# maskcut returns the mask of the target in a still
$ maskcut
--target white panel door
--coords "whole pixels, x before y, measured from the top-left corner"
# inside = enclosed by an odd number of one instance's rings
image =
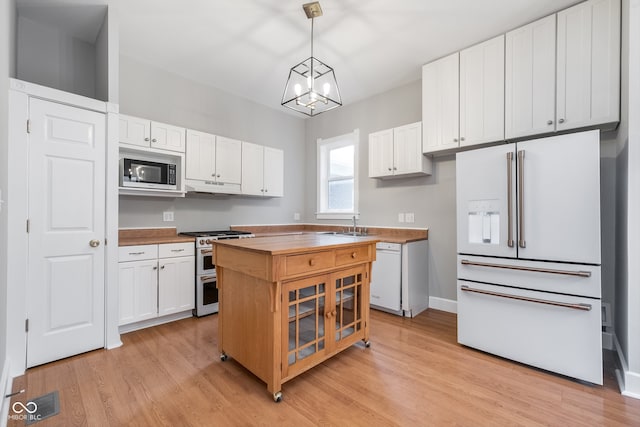
[[[211,134],[191,130],[187,130],[186,141],[186,179],[206,181],[215,181],[215,177],[216,171],[215,167],[216,161],[216,136]]]
[[[150,147],[150,121],[145,119],[119,114],[119,142],[121,143],[147,147]]]
[[[515,244],[516,234],[516,177],[515,144],[508,144],[458,153],[456,159],[457,240],[458,253],[508,257],[516,257],[517,253]]]
[[[423,112],[422,116],[423,130],[423,152],[428,153],[459,147],[459,53],[457,52],[446,57],[423,66],[422,77],[422,104]]]
[[[555,80],[556,16],[552,15],[512,31],[506,34],[505,81],[505,135],[507,139],[555,131]]]
[[[504,35],[499,36],[464,50],[460,52],[460,146],[466,146],[503,140],[504,136]]]
[[[30,221],[27,288],[29,329],[27,336],[27,366],[31,367],[98,348],[104,347],[104,263],[105,207],[105,118],[103,114],[31,98],[30,107],[31,134],[29,140],[29,217]]]
[[[242,143],[238,140],[218,136],[216,144],[216,178],[217,182],[236,184],[241,184]]]
[[[557,129],[568,129],[603,123],[619,121],[620,11],[620,0],[591,0],[557,13],[558,22],[557,51],[558,60],[557,75],[558,92],[557,97]]]
[[[271,197],[284,197],[284,152],[281,150],[269,147],[264,147],[264,195]]]
[[[421,130],[422,126],[421,122],[415,123],[399,127],[393,129],[393,141],[394,175],[399,174],[422,172],[423,155],[421,147],[422,135]]]
[[[525,180],[518,183],[518,196],[523,208],[518,214],[518,258],[600,264],[601,259],[600,240],[600,177],[599,130],[586,132],[574,133],[518,143],[518,175]]]
[[[185,129],[180,127],[157,122],[151,122],[151,147],[155,148],[185,153]]]
[[[255,195],[263,195],[264,191],[263,181],[264,171],[264,150],[263,146],[246,142],[242,142],[242,177],[241,190],[242,194]]]
[[[158,300],[158,316],[181,312],[195,308],[195,290],[194,281],[195,259],[192,255],[186,257],[182,257],[159,259]]]
[[[158,315],[158,261],[155,259],[148,260],[125,262],[119,263],[119,325],[122,325],[157,317]]]
[[[393,128],[369,134],[369,177],[379,177],[393,175],[394,160],[393,137]]]

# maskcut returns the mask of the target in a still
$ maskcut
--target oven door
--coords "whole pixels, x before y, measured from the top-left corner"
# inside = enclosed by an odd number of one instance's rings
[[[213,274],[199,275],[196,276],[196,316],[199,317],[218,312],[219,302],[216,276],[215,271]]]
[[[197,275],[216,275],[215,268],[213,258],[213,247],[205,247],[203,248],[197,249],[196,272]]]

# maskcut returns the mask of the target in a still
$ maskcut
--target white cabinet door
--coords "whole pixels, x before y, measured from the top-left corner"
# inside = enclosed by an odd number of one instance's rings
[[[399,127],[393,129],[393,156],[394,160],[393,173],[397,175],[423,172],[423,157],[421,145],[422,139],[422,126],[421,122],[415,123]]]
[[[185,153],[185,129],[183,128],[167,124],[156,122],[151,122],[151,147],[155,148]]]
[[[259,145],[246,142],[242,142],[242,174],[241,191],[243,194],[254,195],[263,195],[264,159],[264,147]]]
[[[125,262],[119,263],[119,325],[122,325],[157,317],[158,313],[157,301],[158,291],[158,263],[156,258],[152,260],[148,260]]]
[[[557,47],[558,64],[557,69],[557,129],[560,130],[619,121],[619,100],[620,44],[620,0],[591,0],[557,13],[558,24]]]
[[[159,259],[158,299],[157,298],[158,310],[158,316],[181,312],[195,308],[195,286],[194,282],[195,260],[194,256],[184,256],[186,257],[164,258]]]
[[[464,50],[460,52],[460,146],[466,146],[504,140],[504,35],[499,36]]]
[[[586,132],[574,133],[517,143],[517,151],[525,156],[518,163],[518,175],[525,179],[518,186],[518,197],[522,200],[523,210],[519,214],[519,240],[523,240],[525,247],[518,247],[518,256],[522,258],[595,264],[600,264],[601,257],[600,244],[600,177],[599,130]]]
[[[241,141],[224,137],[218,136],[216,143],[216,181],[225,183],[240,184],[241,182],[242,145]]]
[[[508,257],[516,257],[517,253],[515,241],[516,237],[516,177],[515,144],[507,144],[459,153],[456,156],[456,193],[457,215],[457,241],[458,253]]]
[[[555,131],[555,78],[556,16],[552,15],[512,31],[506,34],[505,83],[505,135],[507,139]]]
[[[211,134],[191,130],[187,130],[186,141],[186,179],[206,181],[214,181],[216,173],[216,136]]]
[[[119,143],[134,145],[145,147],[150,147],[150,120],[119,114]]]
[[[422,102],[423,144],[422,148],[424,153],[430,153],[459,147],[459,53],[457,52],[446,57],[423,66],[422,75]]]
[[[284,154],[282,150],[269,147],[264,147],[264,179],[264,195],[271,197],[284,197]]]
[[[389,129],[369,134],[369,177],[377,177],[393,175],[394,160],[393,137],[393,129]]]

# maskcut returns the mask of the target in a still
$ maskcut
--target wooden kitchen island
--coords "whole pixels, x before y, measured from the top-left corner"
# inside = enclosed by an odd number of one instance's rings
[[[219,240],[214,242],[214,256],[219,294],[218,341],[221,360],[225,361],[229,355],[266,383],[276,402],[282,399],[281,384],[331,357],[360,340],[369,346],[369,287],[372,263],[376,255],[376,238],[305,233],[305,234],[234,240]]]

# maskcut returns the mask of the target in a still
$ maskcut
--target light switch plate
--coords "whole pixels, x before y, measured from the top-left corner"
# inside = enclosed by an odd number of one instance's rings
[[[163,221],[167,222],[171,222],[174,221],[174,212],[172,211],[167,211],[163,212]]]
[[[300,213],[296,213],[298,212],[294,213],[294,220],[296,221],[300,220]]]

